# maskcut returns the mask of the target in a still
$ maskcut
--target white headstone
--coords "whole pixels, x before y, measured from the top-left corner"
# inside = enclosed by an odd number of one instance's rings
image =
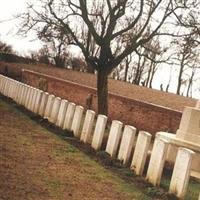
[[[7,82],[7,78],[5,78],[2,85],[2,94],[5,95],[5,91]],[[17,87],[17,84],[15,84],[15,89]],[[15,90],[15,91],[16,91],[17,90]]]
[[[30,86],[29,85],[28,90],[25,102],[25,106],[28,110],[29,100],[32,90],[32,87]]]
[[[18,85],[17,81],[14,82],[13,93],[13,98],[12,98],[16,103],[17,93],[17,89]]]
[[[10,81],[10,89],[9,94],[10,92],[9,97],[13,99],[14,87],[14,81],[12,81],[14,80]]]
[[[164,166],[165,160],[166,160],[167,152],[169,144],[169,142],[165,140],[158,138],[156,138],[154,142],[154,145],[152,151],[150,160],[147,172],[146,180],[151,183],[155,186],[159,186],[160,184],[161,179]]]
[[[74,136],[79,138],[80,136],[80,128],[82,120],[84,108],[81,106],[76,106],[74,116],[72,123],[71,130],[73,131],[74,135]]]
[[[92,132],[95,115],[95,112],[91,110],[87,110],[84,122],[83,127],[81,134],[80,140],[84,142],[85,143],[90,143],[92,139]]]
[[[25,86],[26,85],[22,84],[21,92],[19,100],[19,104],[22,105],[23,100],[25,93]],[[12,86],[12,85],[11,84],[11,86]]]
[[[17,96],[16,101],[19,105],[21,95],[22,87],[23,87],[21,83],[18,83]],[[7,91],[7,95],[8,97],[8,93],[9,89],[8,91],[9,85],[9,81],[8,84]]]
[[[7,82],[5,93],[8,98],[9,96],[9,91],[10,83],[10,79],[8,79]]]
[[[189,181],[191,168],[192,158],[195,153],[192,151],[188,149],[180,147],[178,151],[176,159],[172,176],[170,184],[169,192],[175,194],[178,198],[183,199],[185,196],[187,189]]]
[[[7,92],[8,84],[8,80],[7,78],[4,85],[4,89],[3,93],[6,97],[7,96]],[[18,87],[18,84],[17,85]]]
[[[61,98],[60,97],[56,97],[54,100],[52,108],[52,110],[49,120],[50,122],[55,124],[57,120],[59,110],[61,101]]]
[[[2,93],[2,86],[4,78],[1,74],[0,76],[0,93]]]
[[[43,92],[41,90],[37,90],[37,93],[35,102],[33,112],[37,114],[38,114],[41,101],[42,95]]]
[[[24,91],[24,84],[22,83],[21,82],[20,93],[18,101],[18,104],[21,105],[22,103],[23,96],[24,94],[23,95]],[[10,97],[11,97],[11,96],[10,95]]]
[[[60,108],[58,114],[58,116],[56,124],[58,127],[63,128],[64,122],[65,117],[68,105],[68,101],[64,99],[60,101],[62,102],[61,103]]]
[[[49,119],[51,113],[54,100],[55,96],[53,95],[49,95],[48,97],[47,104],[45,109],[44,118]]]
[[[138,136],[135,148],[131,165],[131,169],[133,169],[134,170],[136,175],[142,175],[144,170],[144,168],[146,161],[148,153],[148,152],[150,145],[152,135],[147,132],[143,131],[140,131]]]
[[[18,83],[17,94],[16,102],[19,103],[19,101],[21,94],[21,87],[22,87],[21,83]],[[10,81],[8,79],[8,82],[6,91],[6,95],[8,98],[9,94],[9,85]]]
[[[22,101],[22,105],[25,107],[26,100],[28,93],[29,86],[27,85],[26,84],[25,89],[24,96]]]
[[[110,130],[108,139],[106,147],[106,152],[112,157],[116,157],[117,152],[119,145],[120,140],[122,135],[122,129],[123,125],[122,122],[115,120],[113,120],[112,123],[111,128]]]
[[[11,97],[12,83],[12,81],[10,79],[9,82],[7,90],[7,94],[9,98]]]
[[[35,88],[31,87],[30,90],[31,90],[30,93],[28,101],[28,109],[30,109],[31,104],[33,97],[33,93],[34,95]]]
[[[31,91],[28,99],[28,104],[27,109],[30,110],[31,110],[31,105],[33,101],[34,91],[35,93],[35,88],[31,87]]]
[[[118,159],[122,161],[124,163],[122,164],[127,164],[129,162],[132,150],[133,150],[135,136],[136,134],[136,128],[132,126],[126,125],[124,129],[122,138],[119,151],[118,155]]]
[[[46,107],[48,99],[49,93],[45,92],[43,92],[42,95],[40,104],[39,109],[39,115],[43,117],[45,112]]]
[[[3,83],[2,90],[2,94],[6,96],[6,88],[8,80],[9,79],[5,78]],[[17,88],[17,83],[16,81],[15,87],[15,89],[16,87],[15,92]],[[18,92],[14,93],[17,94],[17,93]]]
[[[3,94],[3,90],[4,86],[5,78],[4,76],[1,77],[0,88],[0,93]]]
[[[75,109],[76,104],[75,106],[75,104],[71,102],[70,104],[69,102],[67,109],[64,122],[63,129],[71,130],[71,127],[74,115]]]
[[[18,89],[19,83],[16,81],[15,80],[14,92],[15,90],[14,95],[14,99],[12,99],[16,102],[17,101]],[[8,79],[5,79],[4,85],[3,88],[3,93],[5,97],[6,95],[6,90],[8,83]]]
[[[104,135],[107,121],[107,116],[103,115],[98,115],[96,124],[94,133],[91,146],[96,150],[100,150],[102,145]]]
[[[34,108],[37,96],[38,91],[39,90],[35,88],[34,91],[33,97],[31,105],[31,109],[29,109],[33,112],[34,112]]]
[[[14,95],[14,93],[15,81],[11,80],[10,82],[9,93],[9,97],[13,99]]]

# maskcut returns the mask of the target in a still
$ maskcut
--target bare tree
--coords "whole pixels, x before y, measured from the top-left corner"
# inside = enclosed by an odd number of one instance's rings
[[[7,43],[0,41],[0,53],[7,53],[5,54],[10,53],[14,53],[12,46],[7,44]]]
[[[194,64],[194,62],[198,56],[196,50],[195,50],[197,46],[196,42],[194,42],[193,38],[193,34],[189,35],[190,36],[184,37],[181,41],[180,39],[173,42],[177,44],[177,49],[176,58],[173,58],[176,60],[175,64],[179,66],[179,70],[177,82],[177,87],[176,94],[180,95],[181,89],[181,85],[186,82],[185,81],[183,77],[184,73],[188,68],[192,68],[192,67]],[[177,62],[178,60],[178,64]]]
[[[180,10],[185,8],[187,1],[185,0],[180,1],[172,0],[104,0],[97,0],[93,1],[83,0],[43,0],[39,9],[38,6],[30,5],[27,11],[23,16],[24,20],[24,24],[23,28],[27,30],[36,29],[49,25],[53,26],[54,30],[63,34],[68,38],[69,44],[77,45],[81,49],[87,63],[97,71],[97,84],[98,106],[98,113],[108,114],[108,84],[107,77],[120,63],[124,59],[130,54],[146,44],[158,35],[167,36],[177,34],[169,31],[174,29],[170,25],[170,30],[166,29],[165,23],[170,23],[171,17],[180,13]],[[117,43],[121,44],[120,49]]]
[[[45,45],[44,44],[43,48],[41,48],[36,54],[36,58],[37,56],[36,60],[37,59],[39,63],[50,64],[50,60],[49,59],[50,55],[49,54],[49,50],[47,46]]]

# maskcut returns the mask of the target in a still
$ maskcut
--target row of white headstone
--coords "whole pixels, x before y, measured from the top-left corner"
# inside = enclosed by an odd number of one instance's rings
[[[87,110],[84,116],[84,108],[66,100],[35,88],[28,85],[9,78],[2,75],[0,75],[0,91],[3,95],[13,99],[18,104],[48,120],[52,123],[61,128],[73,131],[75,137],[79,138],[85,143],[89,143],[96,150],[100,150],[102,147],[103,140],[105,136],[105,132],[107,121],[107,116],[98,114],[96,124],[95,123],[95,112],[91,110]],[[140,131],[137,138],[136,144],[135,145],[136,128],[126,124],[122,133],[123,125],[121,121],[113,120],[111,125],[105,150],[111,157],[116,158],[123,162],[126,166],[131,160],[131,169],[138,175],[143,175],[145,165],[151,142],[152,135],[144,131]],[[178,152],[169,189],[169,192],[175,194],[177,197],[184,198],[187,188],[189,180],[192,159],[194,152],[188,149],[180,148]],[[146,180],[156,186],[160,184],[168,147],[169,143],[161,138],[156,137],[154,143],[146,176]],[[82,130],[80,131],[83,117],[84,119]],[[94,124],[95,125],[94,132],[93,131]]]

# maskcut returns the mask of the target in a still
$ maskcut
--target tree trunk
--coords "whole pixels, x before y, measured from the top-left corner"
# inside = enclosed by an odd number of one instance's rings
[[[167,84],[166,91],[167,93],[169,89],[169,84]]]
[[[128,72],[129,64],[128,59],[127,57],[125,69],[124,81],[126,82],[127,80]]]
[[[153,62],[150,63],[152,64],[150,64],[147,76],[147,78],[145,86],[148,87],[149,85],[149,83],[151,75],[152,68]]]
[[[107,115],[108,113],[108,74],[106,70],[104,69],[99,69],[97,75],[97,88],[98,104],[98,114],[102,114]]]
[[[176,94],[179,95],[180,95],[181,84],[182,80],[181,77],[182,79],[182,67],[181,67],[178,79],[178,82]]]
[[[189,94],[193,80],[194,74],[194,72],[193,72],[189,80],[187,91],[187,92],[186,96],[189,97]]]
[[[152,70],[149,84],[149,88],[152,88],[152,85],[155,74],[157,70],[156,66],[157,65],[153,66],[153,70]]]
[[[180,95],[180,92],[182,80],[182,76],[184,68],[184,58],[185,60],[184,56],[184,54],[181,61],[181,62],[179,74],[178,78],[178,82],[176,94],[179,95]]]

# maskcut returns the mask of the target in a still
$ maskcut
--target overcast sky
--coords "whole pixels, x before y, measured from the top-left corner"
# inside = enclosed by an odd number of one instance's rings
[[[17,26],[19,26],[19,21],[14,17],[18,14],[21,13],[25,10],[27,2],[30,2],[30,0],[0,0],[1,1],[0,12],[0,22],[1,20],[0,27],[0,40],[12,45],[14,50],[18,51],[22,55],[27,53],[30,51],[38,50],[42,45],[41,44],[38,40],[34,40],[36,39],[35,34],[31,33],[28,38],[23,38],[20,36],[16,36]]]
[[[38,40],[37,40],[35,35],[33,34],[35,33],[30,33],[28,37],[25,38],[16,34],[17,30],[18,30],[19,22],[15,17],[17,14],[21,13],[25,10],[27,3],[28,2],[33,1],[34,3],[34,0],[0,0],[1,2],[0,13],[0,40],[5,42],[8,44],[12,45],[14,50],[18,52],[21,55],[25,55],[30,54],[31,51],[36,51],[42,47],[42,43]],[[160,68],[158,73],[156,73],[153,84],[153,87],[158,89],[160,88],[160,84],[162,83],[164,88],[165,88],[168,82],[170,71],[169,69],[163,68],[165,69]],[[176,76],[173,76],[173,78],[172,82],[170,86],[170,90],[171,92],[175,92],[176,87],[177,83]],[[197,89],[194,93],[196,98],[200,98],[200,93]],[[172,74],[177,74],[177,72],[172,72]],[[75,51],[77,51],[76,48]]]

